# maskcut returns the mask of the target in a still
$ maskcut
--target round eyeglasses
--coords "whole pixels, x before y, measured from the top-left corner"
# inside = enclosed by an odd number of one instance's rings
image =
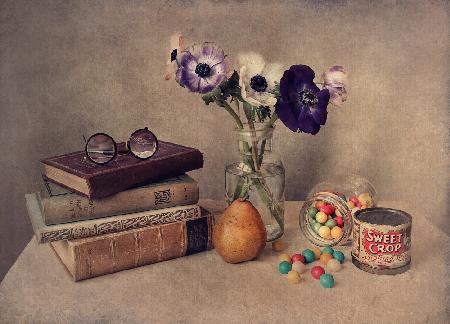
[[[148,159],[154,155],[158,148],[158,141],[155,135],[146,127],[145,128],[136,130],[131,134],[129,139],[126,143],[126,149],[122,150],[118,150],[118,145],[110,135],[103,133],[97,133],[89,137],[90,138],[86,141],[85,152],[88,159],[97,164],[103,165],[113,160],[117,154],[126,154],[130,153],[135,157],[142,160]]]

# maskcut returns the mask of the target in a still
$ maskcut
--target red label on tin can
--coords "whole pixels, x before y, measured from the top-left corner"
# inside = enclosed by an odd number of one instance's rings
[[[363,233],[363,245],[365,250],[368,254],[377,255],[389,254],[390,255],[398,255],[403,253],[405,248],[404,243],[405,231],[395,231],[381,232],[374,229],[370,229],[366,228]]]

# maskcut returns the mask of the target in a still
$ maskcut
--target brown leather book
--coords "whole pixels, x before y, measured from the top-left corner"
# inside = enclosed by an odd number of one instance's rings
[[[78,281],[107,274],[180,257],[212,249],[212,230],[215,216],[202,209],[203,217],[196,219],[149,227],[81,239],[60,241],[50,243],[53,249],[74,280]]]
[[[184,174],[186,172],[203,167],[203,155],[199,150],[167,142],[159,141],[159,149],[149,160],[141,160],[130,154],[118,154],[114,160],[105,165],[98,165],[86,158],[84,150],[49,158],[42,160],[47,178],[57,183],[87,196],[92,199],[103,198],[136,186]],[[123,147],[125,143],[120,143],[118,147]]]

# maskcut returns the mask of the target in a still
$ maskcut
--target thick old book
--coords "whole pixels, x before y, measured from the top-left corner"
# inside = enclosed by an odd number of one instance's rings
[[[42,160],[45,170],[45,174],[50,180],[87,196],[92,199],[103,198],[136,186],[181,175],[189,171],[203,167],[203,155],[199,150],[167,142],[160,141],[158,150],[150,159],[141,160],[130,154],[118,154],[114,160],[105,165],[98,165],[86,158],[85,151],[79,151]],[[118,147],[124,147],[124,143],[120,143]]]
[[[46,183],[49,187],[51,186],[50,194],[44,192],[40,198],[45,225],[51,225],[99,218],[139,212],[149,210],[167,208],[177,206],[196,204],[199,198],[199,190],[198,183],[187,175],[183,175],[177,177],[124,191],[102,199],[93,199],[71,192],[52,183]],[[55,195],[51,194],[53,192],[58,192]]]
[[[51,246],[72,277],[74,281],[78,281],[90,278],[167,260],[185,256],[207,250],[212,249],[212,230],[214,217],[203,209],[203,217],[197,219],[180,221],[173,223],[137,229],[116,233],[81,239],[52,242]]]
[[[168,223],[184,220],[195,219],[201,217],[200,207],[197,205],[190,205],[167,208],[163,209],[146,211],[91,220],[55,225],[45,225],[41,207],[37,193],[25,195],[28,213],[38,242],[43,243],[62,240],[75,239],[124,231],[131,229]]]

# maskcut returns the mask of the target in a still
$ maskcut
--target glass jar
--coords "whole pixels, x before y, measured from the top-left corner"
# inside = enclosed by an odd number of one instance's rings
[[[267,231],[267,241],[272,241],[282,236],[284,232],[284,204],[285,172],[283,164],[278,154],[273,151],[272,140],[274,127],[267,127],[265,123],[254,123],[254,125],[244,124],[244,129],[235,129],[234,134],[237,140],[239,155],[239,161],[226,165],[225,178],[226,199],[228,204],[239,198],[245,198],[252,203],[261,215]]]
[[[301,230],[308,240],[319,246],[326,246],[343,245],[349,243],[352,237],[353,219],[353,214],[358,210],[376,206],[376,191],[372,184],[366,179],[357,175],[341,175],[330,181],[326,181],[316,184],[309,193],[306,200],[301,209],[299,215],[299,223]]]

